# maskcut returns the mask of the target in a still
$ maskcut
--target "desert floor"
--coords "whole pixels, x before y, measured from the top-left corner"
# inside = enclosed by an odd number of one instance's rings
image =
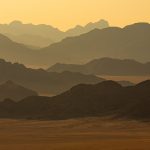
[[[16,120],[0,120],[0,150],[150,150],[150,123],[143,123],[135,121],[130,121],[114,120],[94,118],[86,118],[82,119],[59,121],[38,121]]]

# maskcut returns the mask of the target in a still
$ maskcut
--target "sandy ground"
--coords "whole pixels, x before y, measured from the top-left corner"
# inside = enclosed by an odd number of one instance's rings
[[[83,119],[60,121],[42,121],[10,120],[0,120],[0,150],[150,150],[150,123],[142,123],[134,121],[123,121],[119,120],[115,121],[106,119],[92,118],[86,118],[88,119]]]

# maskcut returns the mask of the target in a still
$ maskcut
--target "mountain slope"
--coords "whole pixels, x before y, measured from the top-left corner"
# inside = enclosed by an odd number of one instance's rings
[[[43,47],[49,46],[51,44],[55,42],[52,40],[52,39],[40,36],[41,35],[36,35],[24,34],[18,35],[6,34],[4,34],[12,40],[12,41],[16,41],[16,42],[25,44],[27,46],[34,47],[39,49]]]
[[[104,29],[96,29],[90,32],[77,37],[67,38],[62,41],[62,42],[55,44],[51,45],[48,47],[42,50],[42,51],[47,52],[48,55],[52,54],[53,56],[56,60],[56,62],[69,63],[84,63],[92,59],[101,57],[105,57],[124,58],[135,59],[139,61],[149,61],[150,59],[150,55],[149,51],[150,45],[149,38],[150,40],[150,24],[146,23],[139,23],[121,28],[115,27],[111,27]]]
[[[9,24],[0,24],[0,33],[1,33],[7,36],[14,41],[25,44],[26,45],[38,47],[45,47],[55,42],[61,41],[63,39],[70,36],[80,35],[81,34],[86,33],[96,28],[105,28],[109,26],[107,21],[103,20],[100,21],[95,23],[90,23],[85,26],[86,27],[80,27],[83,29],[79,30],[76,27],[72,29],[65,32],[61,31],[60,30],[49,25],[41,24],[37,25],[31,24],[24,24],[20,21],[14,21]]]
[[[7,80],[11,80],[30,89],[32,89],[36,91],[40,94],[48,94],[48,95],[52,94],[52,95],[60,93],[67,90],[73,86],[82,83],[97,83],[105,80],[92,75],[84,75],[80,73],[62,72],[64,73],[50,73],[44,70],[40,69],[33,69],[27,68],[23,65],[16,63],[13,64],[9,62],[3,61],[5,60],[0,60],[0,83],[6,82]]]
[[[23,34],[35,35],[47,38],[54,39],[52,40],[57,40],[57,41],[63,38],[64,36],[63,37],[63,32],[58,29],[53,27],[49,25],[41,24],[37,25],[31,24],[24,24],[20,21],[16,21],[18,20],[14,21],[9,24],[0,24],[0,33],[4,34],[17,35],[25,35]]]
[[[93,60],[87,63],[88,64],[80,65],[66,64],[62,64],[58,63],[54,65],[47,70],[50,72],[59,72],[68,71],[75,72],[79,72],[87,74],[104,75],[113,75],[117,76],[126,75],[150,75],[150,64],[148,63],[141,63],[134,60],[126,59],[121,60],[121,59],[103,58],[99,59]]]
[[[36,53],[37,52],[33,50],[22,44],[14,42],[7,37],[1,34],[0,35],[0,54],[1,58],[14,62],[24,62],[28,64],[33,64],[31,63],[37,60],[35,57],[34,57]]]
[[[14,83],[15,82],[9,81],[6,82],[0,85],[0,101],[4,101],[3,100],[8,98],[12,99],[16,101],[18,101],[26,97],[31,96],[37,96],[38,94],[36,92],[29,89],[23,87],[19,85]]]
[[[77,25],[75,28],[69,29],[70,30],[66,31],[66,35],[68,35],[65,37],[77,36],[91,31],[95,29],[99,29],[108,28],[109,27],[109,23],[105,20],[100,20],[100,21],[92,23],[93,22],[91,22],[84,26]]]
[[[150,45],[149,41],[150,37],[150,24],[146,23],[138,23],[124,27],[126,28],[111,27],[104,29],[95,29],[85,34],[75,37],[66,38],[60,42],[51,45],[45,48],[38,50],[32,50],[21,44],[13,42],[4,36],[1,35],[0,40],[0,54],[1,58],[14,62],[22,63],[30,66],[41,67],[47,67],[58,62],[67,63],[84,63],[95,58],[104,57],[126,58],[130,58],[135,59],[138,61],[150,61],[150,51],[149,53]],[[5,38],[6,42],[3,42]]]
[[[50,97],[28,97],[17,103],[10,101],[5,101],[0,103],[0,117],[9,118],[17,118],[40,119],[65,119],[83,117],[108,116],[112,116],[122,118],[126,118],[144,120],[150,120],[150,112],[149,108],[150,102],[149,98],[150,96],[150,81],[146,81],[134,86],[128,87],[123,87],[119,84],[115,82],[111,81],[105,81],[95,85],[91,85],[81,84],[72,88],[68,91],[64,93],[54,97],[48,98]]]

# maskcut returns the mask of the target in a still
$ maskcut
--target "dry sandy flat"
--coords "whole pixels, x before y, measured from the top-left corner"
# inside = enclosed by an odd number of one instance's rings
[[[150,124],[146,123],[142,123],[134,121],[122,121],[120,120],[114,121],[106,119],[90,118],[83,119],[60,121],[42,121],[10,120],[0,120],[0,150],[150,150]]]
[[[119,81],[124,81],[122,80],[129,81],[135,83],[139,83],[146,80],[150,80],[150,76],[99,76],[108,80]]]

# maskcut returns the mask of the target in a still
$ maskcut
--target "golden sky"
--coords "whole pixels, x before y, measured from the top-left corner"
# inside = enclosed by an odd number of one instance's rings
[[[25,23],[29,23],[40,24],[40,23],[49,24],[60,29],[65,30],[78,24],[83,25],[89,22],[93,22],[97,21],[101,19],[105,19],[109,21],[111,25],[116,26],[122,26],[136,22],[142,21],[143,22],[150,22],[150,0],[0,0],[0,23],[8,23],[14,20],[20,20]]]

